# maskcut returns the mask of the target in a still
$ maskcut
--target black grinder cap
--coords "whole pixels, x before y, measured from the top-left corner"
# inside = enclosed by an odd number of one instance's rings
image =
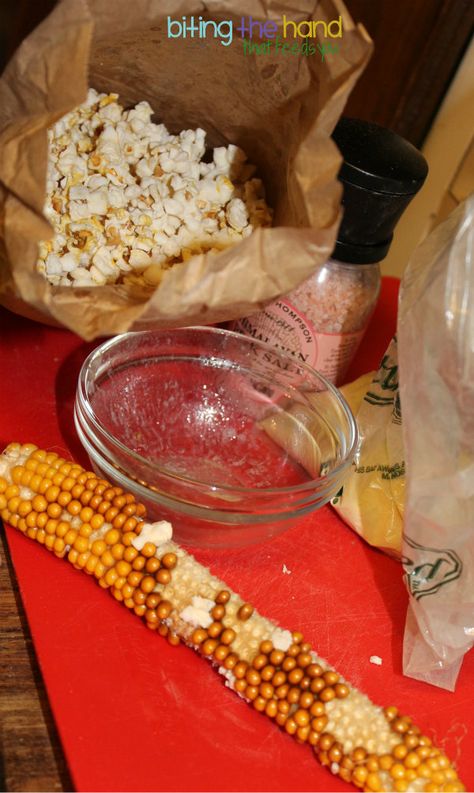
[[[393,237],[393,230],[405,209],[423,184],[428,172],[428,165],[422,154],[410,143],[389,129],[362,120],[343,117],[336,126],[332,136],[344,159],[338,176],[344,187],[343,201],[344,212],[333,256],[338,261],[360,264],[380,262],[387,254]]]

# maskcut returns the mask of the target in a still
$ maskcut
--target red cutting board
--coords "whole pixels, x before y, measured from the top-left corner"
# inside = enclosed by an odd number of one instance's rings
[[[172,648],[165,640],[151,632],[88,578],[12,529],[6,531],[38,657],[74,783],[79,791],[343,791],[351,788],[319,766],[308,747],[300,746],[228,690],[209,665],[185,647]],[[328,506],[308,517],[303,525],[268,543],[236,551],[196,552],[196,557],[266,615],[288,628],[301,629],[318,652],[380,704],[396,704],[454,757],[468,789],[474,789],[474,757],[469,749],[474,733],[474,653],[465,659],[455,695],[402,676],[402,640],[407,598],[398,564],[366,545],[346,527]],[[92,346],[67,331],[47,328],[0,310],[0,351],[3,379],[0,397],[0,439],[2,447],[10,441],[33,442],[88,464],[73,428],[72,412],[78,369]],[[350,377],[375,367],[395,329],[397,282],[386,278],[378,308]],[[381,667],[368,661],[373,654],[384,659]]]

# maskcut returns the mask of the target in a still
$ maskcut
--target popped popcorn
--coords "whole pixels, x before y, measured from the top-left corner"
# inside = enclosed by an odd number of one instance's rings
[[[383,660],[380,656],[376,655],[372,655],[369,660],[370,662],[371,663],[375,665],[381,666],[383,662]]]
[[[129,110],[123,110],[115,93],[105,94],[90,88],[86,102],[63,117],[48,131],[49,153],[45,215],[55,230],[53,239],[40,243],[37,270],[54,286],[89,286],[122,283],[154,287],[159,284],[165,271],[175,263],[189,260],[193,255],[225,249],[249,235],[256,226],[271,226],[272,214],[265,201],[262,182],[253,176],[254,169],[241,149],[232,144],[215,148],[210,162],[202,162],[206,149],[204,129],[184,130],[177,135],[170,134],[165,126],[151,121],[153,110],[145,100]]]

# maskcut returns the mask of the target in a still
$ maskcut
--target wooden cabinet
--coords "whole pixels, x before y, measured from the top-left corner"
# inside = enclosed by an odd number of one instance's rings
[[[363,23],[375,43],[375,49],[370,63],[353,91],[346,109],[346,114],[370,120],[393,129],[419,147],[424,139],[472,36],[474,25],[474,0],[346,0],[346,4],[354,20]]]

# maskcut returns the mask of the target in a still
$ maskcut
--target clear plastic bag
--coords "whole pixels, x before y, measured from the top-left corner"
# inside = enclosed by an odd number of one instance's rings
[[[407,675],[450,690],[454,689],[463,656],[474,645],[474,194],[463,204],[417,248],[408,266],[401,288],[398,327],[400,393],[403,419],[402,424],[407,474],[402,558],[410,598],[404,641],[404,671]]]

